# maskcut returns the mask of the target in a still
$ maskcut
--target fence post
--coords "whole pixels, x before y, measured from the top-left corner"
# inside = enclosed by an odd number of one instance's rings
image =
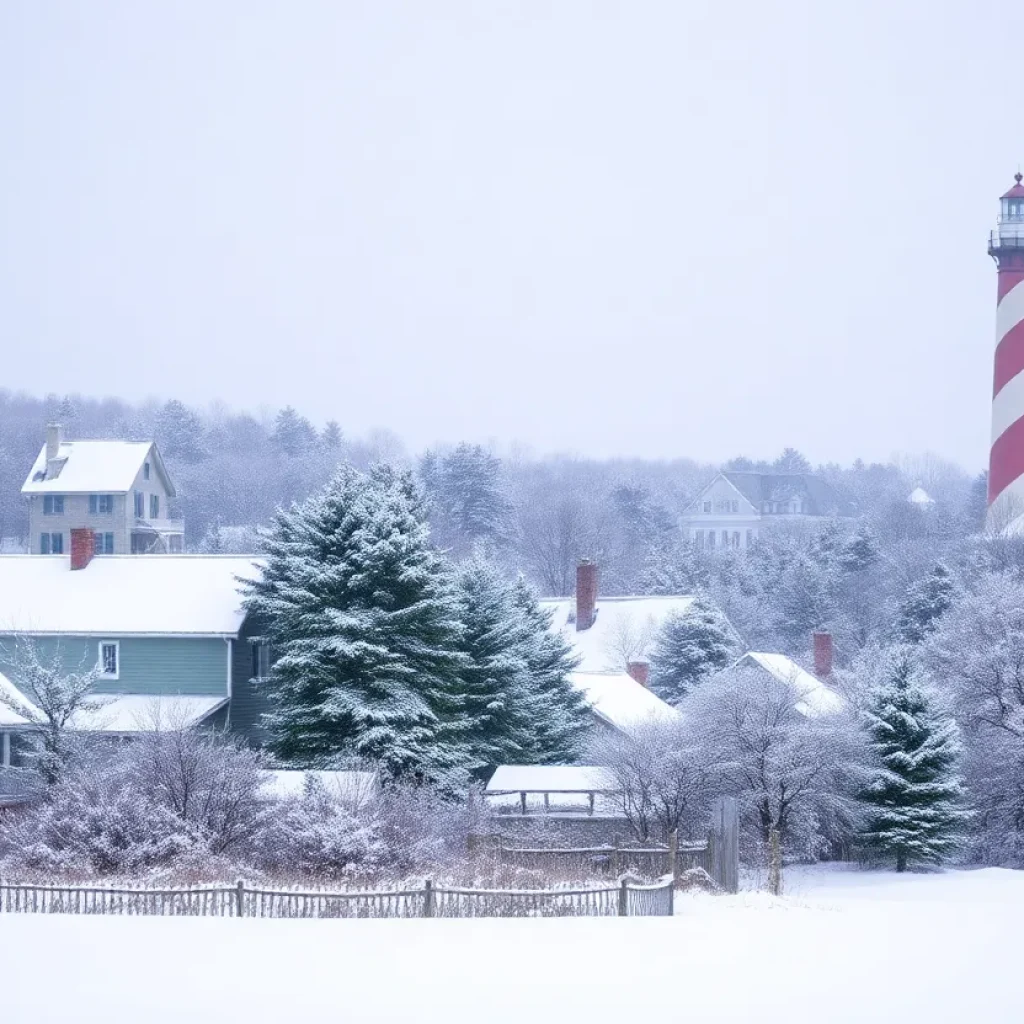
[[[674,880],[669,884],[668,891],[668,903],[669,911],[668,916],[674,916],[674,901],[675,883]]]
[[[612,863],[612,869],[613,875],[618,876],[620,872],[620,837],[616,834],[613,840]]]
[[[432,882],[429,878],[424,883],[424,904],[423,917],[434,917],[434,896]]]
[[[678,878],[678,831],[674,828],[670,833],[668,839],[668,873],[672,876],[673,885]]]
[[[780,839],[778,830],[772,829],[769,834],[769,857],[768,884],[769,892],[776,896],[781,895],[782,887],[782,869]]]
[[[238,880],[235,888],[236,906],[236,917],[244,917],[244,883],[242,880]]]
[[[619,890],[618,899],[618,916],[628,916],[628,883],[626,879],[622,879]]]

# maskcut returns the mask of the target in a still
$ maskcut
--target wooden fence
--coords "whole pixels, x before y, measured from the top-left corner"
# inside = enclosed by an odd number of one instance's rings
[[[140,887],[80,887],[0,883],[0,913],[86,914],[91,915],[256,917],[261,918],[351,918],[637,916],[667,916],[673,914],[673,878],[668,876],[649,886],[624,880],[614,887],[536,890],[492,890],[436,886],[428,879],[421,888],[367,892],[356,891],[340,892],[253,888],[245,885],[163,889]]]
[[[699,867],[710,874],[712,869],[711,842],[680,844],[674,833],[667,844],[645,847],[624,845],[618,838],[610,845],[587,847],[547,847],[527,848],[509,844],[509,837],[499,836],[497,844],[498,857],[503,863],[543,870],[617,876],[626,871],[650,876],[671,875],[675,878],[691,868]]]

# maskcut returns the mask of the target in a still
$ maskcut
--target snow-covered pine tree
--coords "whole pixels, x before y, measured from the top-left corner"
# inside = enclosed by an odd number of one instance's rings
[[[441,738],[453,745],[467,748],[469,769],[479,778],[486,777],[497,765],[530,763],[533,759],[533,739],[536,720],[545,712],[543,706],[536,701],[525,653],[525,636],[517,620],[517,612],[511,601],[508,586],[494,566],[480,557],[473,557],[461,565],[457,573],[457,585],[463,629],[463,649],[467,657],[458,688],[458,712],[441,727]]]
[[[464,752],[438,741],[440,724],[458,713],[456,690],[466,659],[460,651],[462,629],[450,569],[431,547],[410,479],[382,465],[365,477],[345,467],[322,492],[278,516],[266,546],[267,562],[261,578],[247,587],[246,607],[259,624],[276,657],[266,689],[273,709],[268,717],[275,752],[286,761],[309,766],[340,765],[357,758],[376,762],[390,776],[419,773],[434,777],[461,766]]]
[[[952,604],[954,593],[954,582],[949,570],[943,563],[938,563],[929,575],[908,588],[906,596],[900,607],[897,622],[897,632],[900,640],[907,644],[917,644],[926,638],[936,627],[939,618]]]
[[[864,714],[869,740],[879,765],[861,797],[868,807],[869,820],[863,838],[869,847],[895,858],[896,871],[902,872],[913,863],[939,864],[956,850],[963,838],[962,827],[967,815],[961,806],[962,787],[959,769],[961,746],[957,724],[941,707],[905,650],[895,650],[886,667],[885,677],[872,693]]]
[[[675,613],[667,618],[655,639],[651,657],[651,673],[650,682],[652,690],[671,704],[678,704],[689,691],[707,675],[727,666],[736,656],[736,644],[731,630],[716,609],[702,598],[697,598],[685,613]]]
[[[532,758],[532,764],[569,764],[578,758],[594,721],[588,704],[581,691],[572,684],[569,676],[579,662],[564,638],[551,630],[551,614],[540,606],[535,595],[523,577],[519,576],[511,588],[511,603],[516,612],[522,652],[528,668],[533,707],[535,711]]]

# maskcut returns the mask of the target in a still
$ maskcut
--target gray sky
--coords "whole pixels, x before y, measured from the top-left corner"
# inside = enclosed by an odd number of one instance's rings
[[[0,21],[0,387],[257,406],[293,404],[320,422],[334,416],[350,434],[388,425],[414,446],[463,438],[601,455],[767,456],[792,443],[818,461],[933,449],[978,470],[987,459],[996,273],[984,250],[997,205],[1023,155],[1019,49],[1024,17],[1011,2],[644,2],[341,2],[2,0]]]

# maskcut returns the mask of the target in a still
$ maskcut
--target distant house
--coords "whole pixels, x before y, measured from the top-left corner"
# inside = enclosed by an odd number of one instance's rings
[[[28,644],[45,665],[59,654],[65,670],[99,669],[95,690],[104,705],[92,714],[75,716],[70,727],[83,732],[128,735],[154,728],[155,718],[171,726],[215,725],[228,728],[253,741],[260,738],[259,719],[262,709],[256,683],[269,671],[269,648],[250,640],[253,630],[243,611],[239,580],[258,573],[258,563],[251,558],[189,555],[91,557],[86,546],[72,542],[72,556],[43,558],[32,555],[0,557],[0,689],[22,693],[18,674],[24,670],[18,647]],[[32,715],[0,703],[0,763],[12,763],[22,738],[33,731]]]
[[[725,471],[719,473],[697,496],[683,514],[682,524],[689,540],[698,550],[745,549],[753,545],[763,527],[773,523],[797,520],[854,517],[857,513],[856,504],[825,480],[812,474],[770,473]]]
[[[923,487],[917,485],[908,496],[907,501],[914,506],[925,509],[929,508],[935,505],[935,501]]]
[[[813,635],[814,649],[814,673],[808,671],[788,656],[779,653],[747,652],[726,672],[741,667],[763,672],[780,682],[792,688],[796,710],[809,718],[841,711],[844,705],[843,699],[829,683],[832,673],[833,651],[831,634],[818,632]]]
[[[647,688],[651,650],[660,629],[670,615],[685,613],[695,602],[694,596],[598,597],[598,565],[585,559],[577,568],[576,594],[570,598],[541,599],[540,606],[551,614],[550,628],[567,642],[579,660],[577,668],[569,678],[588,700],[598,724],[625,731],[634,723],[654,717],[672,718],[676,710]]]
[[[70,554],[70,530],[87,528],[95,555],[178,553],[183,550],[184,521],[170,518],[169,501],[177,493],[155,443],[108,440],[64,440],[59,425],[47,426],[46,440],[21,490],[29,502],[29,550],[30,554],[57,555]]]

